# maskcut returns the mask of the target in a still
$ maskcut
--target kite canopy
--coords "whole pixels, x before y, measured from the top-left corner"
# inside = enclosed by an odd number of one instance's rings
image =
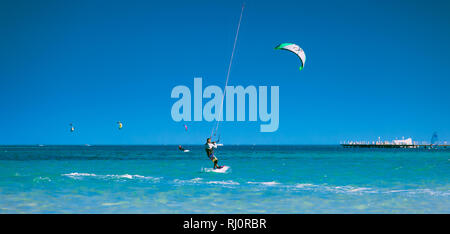
[[[286,50],[291,52],[297,55],[299,58],[301,62],[301,65],[299,69],[302,70],[305,64],[306,58],[306,56],[302,48],[299,48],[301,47],[297,45],[292,43],[283,43],[274,48],[280,50]]]

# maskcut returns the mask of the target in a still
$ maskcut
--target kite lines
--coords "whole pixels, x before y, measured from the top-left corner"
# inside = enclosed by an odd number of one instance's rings
[[[218,130],[219,125],[220,121],[221,121],[220,116],[222,116],[223,110],[223,104],[226,93],[226,87],[228,83],[230,73],[233,59],[239,33],[241,23],[244,10],[245,6],[245,4],[243,4],[242,7],[238,25],[237,28],[234,42],[230,60],[227,73],[225,85],[223,91],[224,89],[224,94],[223,94],[221,103],[220,110],[216,124],[215,128],[212,129],[210,138],[212,138],[213,134],[215,136]]]

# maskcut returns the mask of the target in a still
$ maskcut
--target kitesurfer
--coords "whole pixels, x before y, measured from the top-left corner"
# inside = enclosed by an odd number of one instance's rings
[[[209,138],[207,138],[207,141],[205,145],[205,150],[209,159],[214,163],[214,169],[220,169],[224,166],[219,166],[218,164],[218,160],[214,155],[214,148],[217,148],[217,146],[216,142],[211,142],[211,139]]]

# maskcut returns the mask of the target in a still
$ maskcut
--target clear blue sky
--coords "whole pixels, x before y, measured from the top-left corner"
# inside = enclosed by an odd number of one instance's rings
[[[189,131],[185,133],[183,124],[172,121],[170,111],[175,100],[170,98],[171,89],[177,85],[193,86],[193,76],[203,77],[204,85],[218,85],[223,87],[242,1],[19,1],[1,0],[0,6],[0,144],[201,144],[210,133],[213,122],[189,122]],[[433,132],[437,131],[441,140],[450,140],[450,1],[360,1],[247,1],[229,85],[280,85],[280,123],[278,131],[271,133],[259,133],[259,123],[241,122],[224,122],[219,128],[224,144],[337,144],[341,140],[351,139],[372,140],[380,136],[386,139],[405,137],[429,141]],[[272,49],[281,42],[297,42],[307,53],[306,69],[298,71],[299,62],[294,55]],[[69,122],[75,123],[77,131],[71,135],[69,131]],[[124,124],[124,129],[118,132],[116,124],[120,119]]]

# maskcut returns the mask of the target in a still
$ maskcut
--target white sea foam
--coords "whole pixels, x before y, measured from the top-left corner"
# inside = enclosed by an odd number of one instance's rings
[[[45,182],[43,181],[50,182],[51,182],[51,179],[48,177],[36,177],[38,178],[34,178],[33,181],[38,183],[41,182]]]
[[[230,180],[226,180],[228,181],[208,181],[207,184],[214,184],[229,185],[239,185],[240,183]]]
[[[121,201],[123,202],[117,202],[113,203],[115,202],[109,203],[103,203],[100,205],[105,206],[115,206],[130,203],[126,201]]]
[[[150,180],[156,182],[160,181],[161,177],[156,177],[137,175],[124,174],[120,175],[111,174],[103,175],[99,175],[91,173],[83,173],[73,172],[75,173],[62,174],[62,176],[66,176],[75,179],[81,179],[85,177],[91,177],[101,179],[126,179],[133,180],[131,179]]]
[[[175,179],[174,182],[178,184],[192,184],[201,183],[203,179],[201,178],[193,178],[195,179],[185,180]]]
[[[397,194],[415,195],[418,194],[428,194],[434,196],[450,196],[450,191],[438,191],[430,189],[395,189],[391,190],[385,189],[362,187],[357,187],[348,185],[344,186],[319,185],[306,183],[304,184],[297,184],[291,188],[295,190],[305,190],[321,192],[343,193],[348,194],[390,194],[388,193]]]
[[[202,178],[195,178],[193,179],[189,179],[185,180],[177,179],[173,180],[174,183],[183,185],[188,184],[205,184],[222,185],[237,185],[241,184],[232,180],[214,181],[206,181]]]
[[[312,185],[314,184],[305,183],[307,184],[296,184],[295,187],[298,188],[308,188],[317,187],[317,185]]]
[[[424,194],[428,194],[434,196],[448,196],[450,195],[450,191],[437,191],[430,189],[406,189],[402,190],[392,190],[382,192],[384,193],[404,193],[409,195]]]
[[[376,193],[377,191],[373,189],[364,187],[356,187],[347,185],[345,186],[338,186],[322,185],[318,185],[307,183],[304,183],[300,184],[296,184],[293,189],[308,190],[312,190],[320,192],[324,192],[345,193]]]
[[[74,177],[80,177],[93,176],[97,176],[96,174],[84,173],[80,173],[74,172],[76,173],[63,174],[63,176]]]
[[[325,186],[324,188],[327,190],[338,193],[376,193],[376,191],[372,189],[363,187],[357,187],[346,185],[348,186]]]
[[[279,185],[280,183],[273,181],[269,182],[246,182],[249,184],[256,184],[268,186],[272,186]]]

